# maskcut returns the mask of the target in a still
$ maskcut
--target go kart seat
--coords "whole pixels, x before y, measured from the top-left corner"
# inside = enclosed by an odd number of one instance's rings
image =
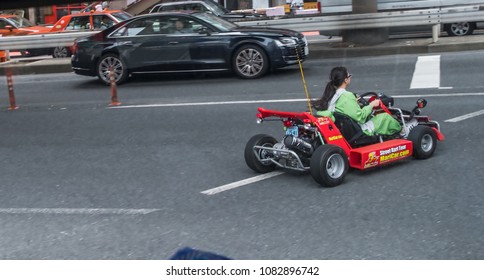
[[[377,136],[369,136],[365,134],[358,123],[348,116],[341,113],[335,112],[333,113],[335,120],[335,124],[338,128],[351,147],[355,148],[361,146],[376,143],[380,140]]]

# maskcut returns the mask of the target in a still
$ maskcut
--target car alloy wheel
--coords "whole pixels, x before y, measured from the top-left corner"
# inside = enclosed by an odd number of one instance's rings
[[[65,47],[55,47],[53,51],[52,57],[53,56],[55,58],[63,58],[70,57],[71,55],[70,51]]]
[[[107,54],[102,57],[99,61],[98,66],[98,76],[100,80],[106,84],[110,84],[111,75],[115,76],[114,77],[114,81],[118,84],[124,82],[127,78],[127,70],[123,62],[117,55],[111,54]]]
[[[262,76],[267,72],[268,66],[268,62],[267,57],[264,51],[260,47],[253,45],[248,45],[240,48],[236,51],[234,59],[234,69],[237,74],[238,75],[243,78],[250,79],[258,78]]]
[[[461,22],[459,23],[453,23],[449,25],[448,24],[447,31],[449,32],[447,32],[449,36],[460,36],[471,35],[473,32],[474,28],[471,22]]]

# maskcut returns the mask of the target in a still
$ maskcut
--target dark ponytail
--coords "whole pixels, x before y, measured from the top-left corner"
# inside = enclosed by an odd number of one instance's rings
[[[312,105],[315,109],[320,111],[329,109],[329,104],[335,93],[338,88],[342,85],[344,81],[349,75],[347,69],[344,67],[340,66],[332,69],[330,75],[330,80],[327,84],[321,98],[317,100],[312,101]]]

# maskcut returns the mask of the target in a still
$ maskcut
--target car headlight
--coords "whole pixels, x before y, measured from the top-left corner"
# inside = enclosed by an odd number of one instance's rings
[[[288,38],[280,38],[280,39],[275,41],[276,43],[279,47],[286,46],[295,46],[297,45],[297,41],[296,39]]]

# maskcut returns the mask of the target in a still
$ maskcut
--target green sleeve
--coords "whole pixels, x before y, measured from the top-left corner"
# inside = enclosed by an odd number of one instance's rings
[[[335,111],[346,115],[350,117],[354,120],[359,123],[365,123],[368,117],[372,111],[372,107],[369,105],[362,107],[361,109],[354,94],[346,90],[340,97],[336,103],[336,107]]]
[[[335,121],[334,117],[331,111],[327,110],[322,110],[324,111],[316,111],[316,115],[320,117],[327,117],[331,118],[333,122]]]

